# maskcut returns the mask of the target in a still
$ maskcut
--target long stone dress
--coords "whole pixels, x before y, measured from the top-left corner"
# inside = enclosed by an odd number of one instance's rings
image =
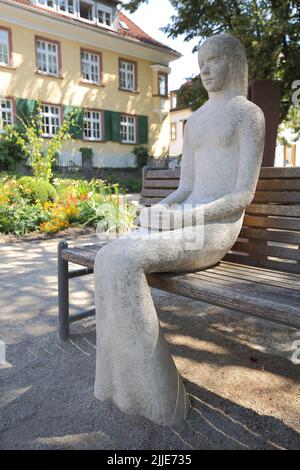
[[[145,416],[158,424],[169,425],[175,424],[185,419],[189,404],[184,387],[162,333],[149,287],[146,278],[146,274],[156,272],[192,271],[210,266],[218,262],[232,246],[232,240],[237,238],[243,220],[243,216],[229,222],[215,223],[205,230],[204,249],[187,251],[185,245],[186,239],[172,241],[155,239],[157,232],[153,231],[149,239],[149,231],[143,228],[136,230],[132,239],[119,239],[111,242],[98,252],[95,267],[95,294],[97,318],[97,361],[95,387],[95,397],[102,401],[110,399],[124,412]],[[219,248],[216,250],[217,239]]]

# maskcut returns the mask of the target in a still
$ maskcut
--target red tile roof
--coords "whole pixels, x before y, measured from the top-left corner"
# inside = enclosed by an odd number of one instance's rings
[[[179,56],[178,52],[160,42],[154,39],[146,33],[140,28],[130,19],[122,12],[120,10],[118,14],[120,19],[129,29],[124,28],[121,23],[117,31],[111,31],[114,33],[130,39],[138,40],[145,44],[150,45],[156,46],[175,53]],[[65,21],[72,22],[79,22],[82,24],[86,24],[78,19],[65,14],[62,12],[58,12],[43,6],[33,3],[29,0],[9,0],[9,1],[23,5],[57,17],[63,18]],[[102,27],[97,25],[89,24],[89,26],[95,26],[97,29]],[[108,30],[105,28],[101,28],[103,29]]]

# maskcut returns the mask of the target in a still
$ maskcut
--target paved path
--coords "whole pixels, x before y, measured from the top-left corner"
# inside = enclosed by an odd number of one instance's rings
[[[193,406],[186,423],[175,428],[159,427],[143,418],[123,415],[114,405],[99,402],[93,398],[93,387],[95,360],[95,328],[93,318],[72,325],[71,341],[60,343],[57,336],[56,240],[0,245],[0,339],[7,344],[7,364],[0,367],[1,384],[0,403],[0,449],[253,449],[300,448],[300,401],[299,390],[300,366],[293,365],[290,360],[293,340],[300,338],[299,332],[202,303],[188,300],[154,290],[153,294],[163,328],[178,367],[185,381]],[[93,302],[93,277],[71,280],[72,302],[74,311],[91,306]],[[86,243],[88,239],[83,237],[75,243]]]

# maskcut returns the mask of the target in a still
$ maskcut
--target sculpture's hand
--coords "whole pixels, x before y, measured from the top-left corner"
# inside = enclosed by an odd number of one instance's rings
[[[183,210],[170,210],[165,206],[157,205],[150,208],[145,208],[141,210],[140,217],[140,226],[158,230],[172,230],[180,228],[183,226]]]

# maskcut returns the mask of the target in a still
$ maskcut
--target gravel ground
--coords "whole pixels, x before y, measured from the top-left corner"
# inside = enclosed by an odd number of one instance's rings
[[[186,422],[174,428],[157,426],[144,418],[125,415],[110,403],[101,403],[93,398],[93,388],[95,361],[95,327],[93,318],[73,324],[70,342],[62,343],[57,338],[56,239],[16,243],[4,243],[0,245],[0,339],[6,343],[7,364],[0,366],[1,385],[0,406],[0,449],[7,449],[264,449],[300,449],[300,365],[296,366],[291,361],[293,341],[300,338],[300,332],[209,305],[153,290],[153,294],[165,335],[191,398],[192,408]],[[93,276],[71,280],[71,304],[74,312],[93,305]],[[76,244],[91,242],[91,235],[75,239]]]

